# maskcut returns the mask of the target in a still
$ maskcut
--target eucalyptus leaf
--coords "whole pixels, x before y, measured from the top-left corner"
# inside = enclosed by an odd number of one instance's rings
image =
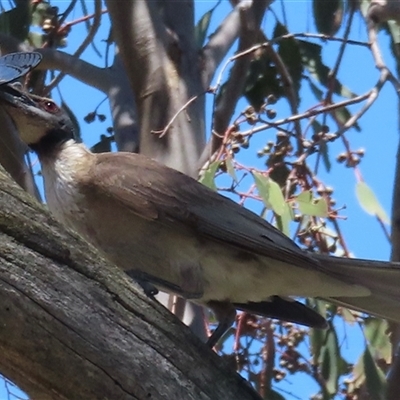
[[[315,24],[317,28],[318,32],[331,36],[335,34],[339,29],[341,25],[343,19],[344,7],[343,0],[313,0],[313,11]]]
[[[215,6],[213,7],[202,16],[198,22],[195,27],[195,38],[197,45],[197,46],[200,50],[203,46],[205,42],[210,24],[212,15],[215,10],[221,2],[221,0],[219,0]]]
[[[230,175],[235,182],[239,182],[238,181],[237,177],[236,172],[233,166],[232,159],[229,155],[225,160],[225,163],[228,174]]]
[[[337,78],[332,79],[330,76],[330,68],[325,65],[322,60],[322,46],[318,44],[302,40],[298,40],[299,47],[302,57],[303,64],[313,78],[322,85],[329,89],[333,88],[333,92],[346,98],[352,98],[356,96],[352,91],[343,85],[341,83]]]
[[[321,155],[322,160],[327,172],[330,172],[331,168],[331,162],[329,156],[328,144],[326,141],[322,140],[318,143],[319,147],[319,151]],[[312,123],[312,127],[315,134],[319,133],[322,129],[322,125],[316,120],[315,119]]]
[[[383,372],[377,365],[372,355],[371,348],[367,345],[365,351],[363,355],[364,368],[366,384],[369,394],[373,400],[386,400],[386,381],[385,376]]]
[[[300,96],[299,96],[304,66],[303,68],[302,58],[298,42],[295,38],[286,38],[288,39],[281,40],[278,44],[278,53],[286,68],[290,75],[292,82],[293,87],[296,94],[297,100],[299,103]],[[285,25],[277,22],[274,29],[273,36],[274,38],[282,36],[288,34],[289,32]]]
[[[384,358],[387,363],[391,363],[392,346],[387,332],[389,328],[386,320],[370,317],[365,319],[365,324],[364,333],[370,345],[375,351],[375,353],[379,355],[380,358]]]
[[[390,223],[389,219],[385,211],[379,202],[376,196],[372,190],[365,182],[361,181],[362,182],[357,182],[356,187],[356,195],[360,205],[368,214],[377,216],[379,218],[384,222],[388,224]]]
[[[266,207],[273,210],[277,215],[281,216],[285,211],[286,207],[286,203],[282,193],[281,189],[278,184],[271,179],[271,178],[257,172],[253,172],[254,180],[260,196],[262,199]]]
[[[335,331],[333,328],[329,328],[326,332],[325,342],[320,354],[321,373],[325,381],[325,387],[329,395],[333,395],[337,393],[339,377],[340,377],[339,369],[340,355],[340,351],[337,336]]]
[[[220,161],[215,161],[209,165],[202,175],[199,180],[199,182],[208,187],[211,189],[216,191],[217,189],[215,182],[215,177],[216,171],[217,171],[220,164]]]
[[[320,217],[328,217],[328,206],[324,198],[314,200],[311,191],[304,191],[297,196],[296,201],[298,205],[299,210],[302,214],[311,216]]]
[[[285,202],[285,207],[284,212],[280,215],[276,215],[277,226],[279,230],[287,236],[290,237],[290,222],[294,220],[294,213],[292,208],[290,204]]]

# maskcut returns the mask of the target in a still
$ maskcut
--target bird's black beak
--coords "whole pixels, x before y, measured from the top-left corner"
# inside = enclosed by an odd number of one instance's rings
[[[29,96],[29,95],[21,90],[17,89],[17,84],[9,84],[5,85],[0,85],[0,103],[6,106],[11,106],[19,108],[23,108],[29,106],[35,106],[34,102]]]

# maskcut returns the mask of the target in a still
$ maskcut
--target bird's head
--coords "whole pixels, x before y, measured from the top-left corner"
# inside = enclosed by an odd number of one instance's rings
[[[53,100],[35,95],[25,92],[15,85],[4,85],[0,87],[0,107],[3,107],[11,117],[23,141],[34,150],[68,140],[74,138],[74,127],[71,120],[64,110],[57,106]]]

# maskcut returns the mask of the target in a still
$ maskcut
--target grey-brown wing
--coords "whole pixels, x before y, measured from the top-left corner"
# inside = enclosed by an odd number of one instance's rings
[[[209,189],[195,180],[173,169],[168,168],[144,156],[128,153],[105,153],[98,155],[97,163],[90,174],[93,190],[116,199],[131,211],[143,218],[166,224],[181,224],[208,239],[226,243],[242,250],[304,267],[309,267],[313,264],[318,265],[307,254],[299,249],[292,241],[263,219],[229,199]]]

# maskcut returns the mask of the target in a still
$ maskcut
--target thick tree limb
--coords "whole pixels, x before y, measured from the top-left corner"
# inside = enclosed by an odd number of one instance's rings
[[[140,152],[174,168],[193,176],[197,176],[195,161],[199,156],[205,143],[204,114],[204,98],[200,98],[174,120],[171,128],[163,138],[150,132],[161,130],[165,127],[180,107],[195,95],[202,93],[200,63],[193,62],[197,50],[194,46],[194,39],[184,40],[174,31],[174,27],[165,25],[155,2],[142,0],[131,2],[106,1],[113,25],[113,30],[129,80],[134,91],[140,119]],[[179,5],[178,15],[188,6],[187,16],[191,9],[190,2],[184,2]],[[171,14],[168,21],[171,25]]]
[[[123,399],[259,399],[258,395],[237,375],[224,368],[220,358],[194,337],[184,325],[154,300],[149,299],[117,268],[109,265],[83,240],[54,221],[44,209],[0,171],[0,323],[1,372],[23,389],[34,399],[92,399],[96,398]]]
[[[197,167],[201,168],[204,164],[215,152],[220,147],[224,133],[228,126],[238,101],[242,95],[248,67],[251,60],[250,56],[245,56],[237,59],[234,64],[231,70],[229,79],[226,83],[223,90],[218,97],[213,117],[213,130],[218,135],[213,135],[204,150],[199,160]],[[266,9],[271,1],[269,0],[259,0],[254,2],[250,8],[246,7],[239,8],[240,12],[241,28],[238,48],[238,52],[246,50],[256,43],[259,38],[259,27],[263,18]]]
[[[203,88],[206,90],[209,86],[217,68],[218,68],[223,59],[227,54],[232,45],[239,36],[241,23],[240,22],[240,9],[250,8],[252,2],[248,0],[241,0],[222,22],[217,29],[211,36],[208,42],[203,49],[204,66],[202,74]]]
[[[140,136],[139,133],[137,109],[135,99],[126,74],[125,70],[121,61],[118,49],[117,49],[111,70],[113,75],[113,79],[108,91],[108,95],[113,122],[115,140],[119,151],[135,152],[139,151]]]

